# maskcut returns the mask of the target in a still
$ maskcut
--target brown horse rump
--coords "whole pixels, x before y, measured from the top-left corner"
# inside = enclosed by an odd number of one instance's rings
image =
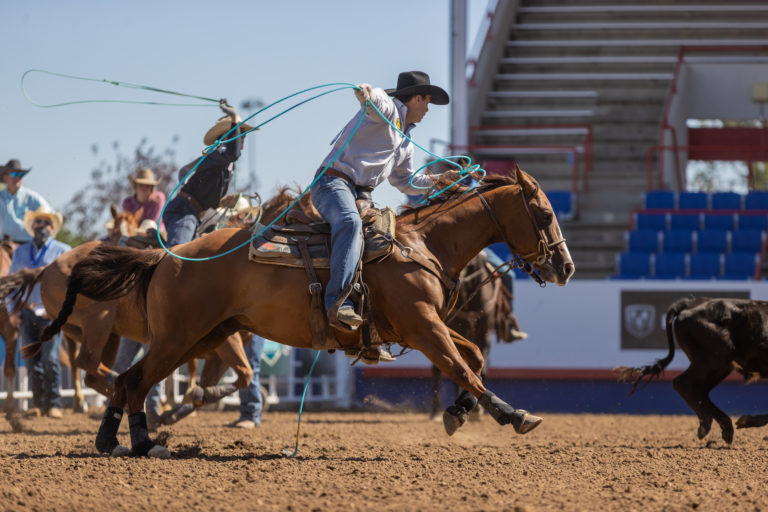
[[[251,242],[248,258],[252,261],[292,267],[305,267],[298,241],[306,241],[308,251],[314,268],[329,268],[329,261],[331,241],[330,226],[326,223],[315,222],[310,224],[296,223],[281,225],[275,224]],[[393,252],[396,220],[394,211],[388,207],[381,209],[368,208],[361,214],[363,221],[364,246],[363,263],[379,261],[388,257]],[[257,231],[263,229],[264,225],[256,224],[253,229]]]

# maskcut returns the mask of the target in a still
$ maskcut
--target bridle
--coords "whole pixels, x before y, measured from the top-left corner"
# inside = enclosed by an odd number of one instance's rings
[[[534,271],[533,264],[542,265],[554,255],[554,248],[561,244],[565,243],[566,239],[562,237],[556,241],[548,242],[545,232],[539,225],[530,207],[525,192],[521,184],[520,188],[521,196],[525,210],[536,232],[538,240],[537,247],[537,251],[522,255],[514,248],[487,201],[480,190],[474,189],[477,195],[510,252],[512,259],[507,262],[507,265],[516,267],[521,269],[530,275],[541,286],[546,285],[539,275]],[[538,191],[538,184],[535,189],[534,196]]]

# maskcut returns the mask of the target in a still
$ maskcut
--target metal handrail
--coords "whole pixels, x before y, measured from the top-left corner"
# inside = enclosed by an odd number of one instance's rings
[[[574,146],[558,146],[554,145],[550,146],[518,145],[471,145],[463,148],[470,152],[477,150],[490,149],[513,150],[534,150],[552,154],[559,153],[570,153],[573,159],[572,168],[572,182],[571,187],[574,194],[578,193],[579,172],[578,171],[579,164],[578,147]]]
[[[677,86],[681,67],[685,60],[686,53],[693,52],[723,52],[768,51],[768,45],[719,46],[718,44],[711,46],[681,46],[678,52],[678,56],[668,94],[665,100],[657,141],[658,143],[656,147],[664,147],[664,134],[667,130],[671,132],[674,146],[678,146],[678,139],[675,127],[669,124],[669,112],[672,100],[678,91]],[[678,190],[682,189],[682,178],[679,160],[676,155],[675,160],[675,169],[677,180]],[[659,174],[663,177],[664,169],[664,160],[660,158],[658,162]]]
[[[727,151],[737,154],[743,154],[747,156],[744,160],[748,165],[748,186],[751,190],[754,184],[754,178],[752,168],[752,162],[760,159],[751,156],[768,152],[768,148],[764,146],[702,145],[661,145],[651,146],[647,152],[647,182],[648,190],[653,189],[653,154],[660,151],[671,150],[676,152],[695,150],[698,152],[704,152],[711,151],[714,153],[720,153]],[[658,170],[658,189],[664,189],[663,181],[664,176],[663,169],[663,165],[659,165]],[[678,170],[678,190],[682,190],[682,186]],[[679,160],[675,154],[675,161]]]
[[[542,131],[556,129],[582,129],[586,130],[584,145],[584,167],[583,190],[586,194],[589,190],[589,176],[593,170],[593,129],[591,124],[546,124],[540,125],[484,125],[470,126],[469,131],[469,140],[472,142],[477,131],[486,130],[519,130]]]

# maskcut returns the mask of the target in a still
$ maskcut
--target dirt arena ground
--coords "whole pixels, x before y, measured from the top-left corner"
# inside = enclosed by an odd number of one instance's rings
[[[725,446],[714,426],[708,443],[695,439],[696,419],[692,416],[640,416],[544,414],[544,424],[525,436],[516,435],[511,427],[501,427],[486,416],[481,422],[469,424],[449,439],[440,423],[427,421],[424,414],[371,412],[333,413],[304,412],[299,456],[290,460],[281,456],[281,451],[294,445],[297,413],[267,413],[263,427],[245,432],[222,427],[236,416],[235,412],[203,412],[167,429],[171,460],[113,459],[97,455],[91,446],[99,421],[67,412],[63,420],[26,419],[26,433],[14,433],[4,419],[0,424],[0,510],[97,510],[101,512],[124,510],[210,510],[233,511],[262,510],[565,510],[768,510],[768,429],[737,430],[733,447]],[[129,444],[125,418],[121,430],[121,442]]]

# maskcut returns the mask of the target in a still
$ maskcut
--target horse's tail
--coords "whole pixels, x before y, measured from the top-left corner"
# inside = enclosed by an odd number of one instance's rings
[[[41,267],[30,269],[23,269],[8,276],[0,278],[0,301],[4,304],[14,302],[13,311],[18,311],[26,306],[30,295],[35,285],[39,282],[46,267]]]
[[[65,298],[58,316],[42,333],[42,341],[46,341],[59,332],[74,309],[77,295],[81,294],[93,300],[102,301],[116,300],[138,287],[139,293],[137,301],[145,307],[146,292],[155,269],[166,254],[163,250],[149,250],[118,246],[100,245],[74,266],[68,280]]]
[[[701,300],[691,297],[678,300],[669,307],[666,314],[666,330],[668,345],[668,353],[666,357],[656,360],[653,364],[644,366],[639,368],[617,367],[616,369],[620,374],[619,378],[623,381],[628,380],[632,378],[632,387],[630,395],[636,391],[640,383],[647,377],[647,383],[659,377],[674,358],[675,348],[674,323],[681,312],[691,306],[694,301]]]

